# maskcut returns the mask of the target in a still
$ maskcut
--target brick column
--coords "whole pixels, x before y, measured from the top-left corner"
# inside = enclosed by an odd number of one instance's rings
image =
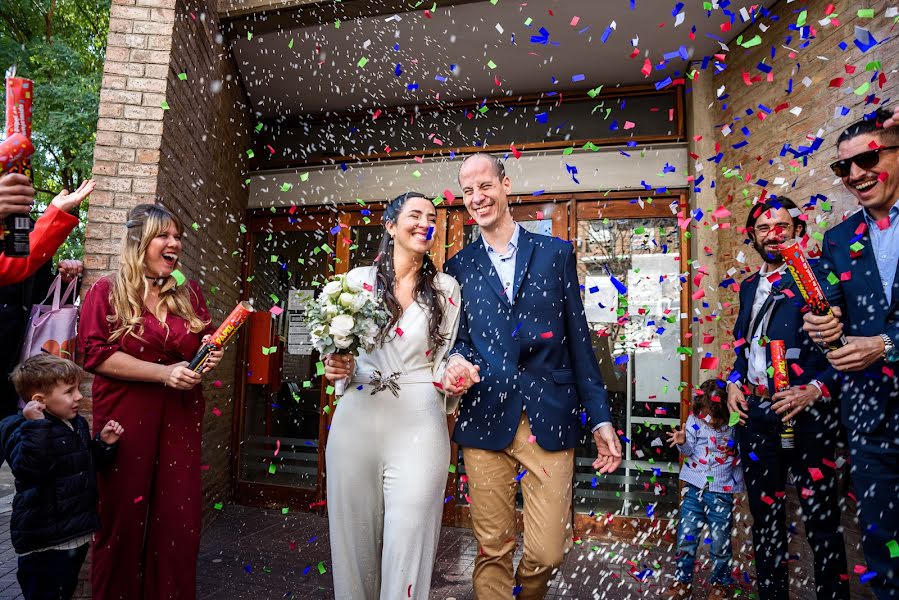
[[[108,44],[100,99],[97,138],[94,157],[94,171],[97,187],[90,200],[85,238],[86,283],[90,284],[118,267],[123,227],[128,209],[139,203],[155,201],[162,139],[165,98],[175,17],[175,0],[112,0]]]

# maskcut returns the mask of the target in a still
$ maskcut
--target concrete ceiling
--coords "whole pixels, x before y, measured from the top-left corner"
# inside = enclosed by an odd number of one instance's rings
[[[684,0],[680,25],[672,12],[679,3],[666,0],[636,0],[631,10],[631,0],[531,0],[524,2],[502,0],[456,4],[427,11],[403,12],[339,21],[327,17],[309,26],[310,9],[299,9],[291,13],[257,13],[231,25],[232,49],[253,109],[265,120],[293,119],[301,115],[353,110],[372,111],[385,106],[471,99],[508,94],[520,95],[546,91],[588,90],[600,85],[652,83],[683,75],[689,61],[723,51],[719,37],[734,50],[740,50],[733,41],[749,24],[739,14],[759,1],[732,0],[725,10],[703,11],[703,0]],[[661,69],[653,69],[647,78],[641,71],[647,57],[655,67],[668,53],[679,53]],[[769,8],[776,0],[764,0],[761,4]],[[532,36],[540,36],[543,43],[532,42]],[[629,58],[636,46],[640,54]],[[722,31],[722,23],[734,24]],[[614,29],[602,40],[614,21]]]

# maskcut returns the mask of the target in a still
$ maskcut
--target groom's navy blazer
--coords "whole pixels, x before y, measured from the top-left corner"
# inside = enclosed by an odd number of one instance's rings
[[[815,267],[816,276],[829,302],[841,308],[845,334],[849,336],[875,336],[885,332],[892,339],[894,344],[899,345],[899,276],[894,279],[890,303],[884,293],[864,213],[860,210],[826,232],[822,244],[822,255]],[[849,430],[869,433],[877,430],[888,414],[899,406],[899,380],[894,373],[899,367],[899,363],[887,365],[883,360],[878,360],[864,370],[854,372],[836,373],[834,383],[842,388],[842,421]],[[899,423],[887,423],[887,427],[899,431]]]
[[[591,427],[611,420],[606,391],[593,350],[578,283],[573,245],[555,238],[532,234],[521,228],[516,258],[513,302],[509,302],[481,238],[467,246],[446,263],[445,269],[461,286],[463,303],[457,339],[452,352],[461,354],[480,369],[481,382],[475,385],[463,396],[453,438],[460,446],[498,451],[512,443],[523,410],[527,412],[532,432],[541,447],[552,452],[577,446],[581,424],[581,406],[585,409],[588,423]]]

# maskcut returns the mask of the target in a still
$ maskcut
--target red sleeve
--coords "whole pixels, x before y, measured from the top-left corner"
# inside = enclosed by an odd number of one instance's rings
[[[198,317],[204,321],[209,321],[209,323],[200,333],[201,337],[208,334],[210,335],[214,333],[217,327],[216,323],[212,322],[201,288],[197,282],[190,280],[189,283],[191,294],[191,301],[194,309]]]
[[[121,350],[118,341],[110,343],[111,326],[106,317],[113,313],[109,300],[111,288],[110,279],[104,278],[97,281],[87,293],[81,306],[77,336],[79,353],[84,359],[84,367],[86,371],[92,372],[116,352]]]
[[[45,263],[53,257],[59,247],[78,223],[78,218],[62,211],[51,204],[36,223],[34,230],[29,234],[30,248],[30,256],[21,258],[0,256],[0,286],[8,285],[25,280],[35,272]]]

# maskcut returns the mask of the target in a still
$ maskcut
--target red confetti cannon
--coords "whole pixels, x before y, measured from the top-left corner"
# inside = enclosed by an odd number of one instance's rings
[[[209,343],[202,346],[194,358],[190,363],[189,368],[196,372],[200,372],[206,360],[211,352],[220,349],[229,341],[248,318],[250,313],[254,311],[253,307],[247,301],[242,301],[237,305],[214,333]]]
[[[790,387],[787,365],[785,345],[783,340],[770,340],[768,346],[770,350],[773,373],[774,391],[778,392],[786,390]],[[794,423],[794,419],[791,419],[784,423],[780,435],[782,448],[793,448],[795,444]]]
[[[800,247],[798,242],[793,241],[781,245],[781,253],[803,297],[809,306],[813,314],[820,316],[834,315],[820,285],[816,278],[812,269]],[[828,344],[826,349],[833,350],[848,344],[844,334],[840,339]]]
[[[0,175],[13,171],[33,154],[35,150],[33,144],[28,138],[21,134],[15,133],[6,138],[0,145]]]
[[[17,134],[30,140],[32,123],[33,82],[27,79],[15,77],[15,66],[8,71],[6,81],[6,120],[5,125],[7,142]],[[7,257],[24,257],[30,255],[30,243],[29,236],[33,226],[32,220],[21,215],[9,215],[5,222],[4,252]],[[32,179],[31,163],[27,156],[10,166],[9,171],[23,174]]]

